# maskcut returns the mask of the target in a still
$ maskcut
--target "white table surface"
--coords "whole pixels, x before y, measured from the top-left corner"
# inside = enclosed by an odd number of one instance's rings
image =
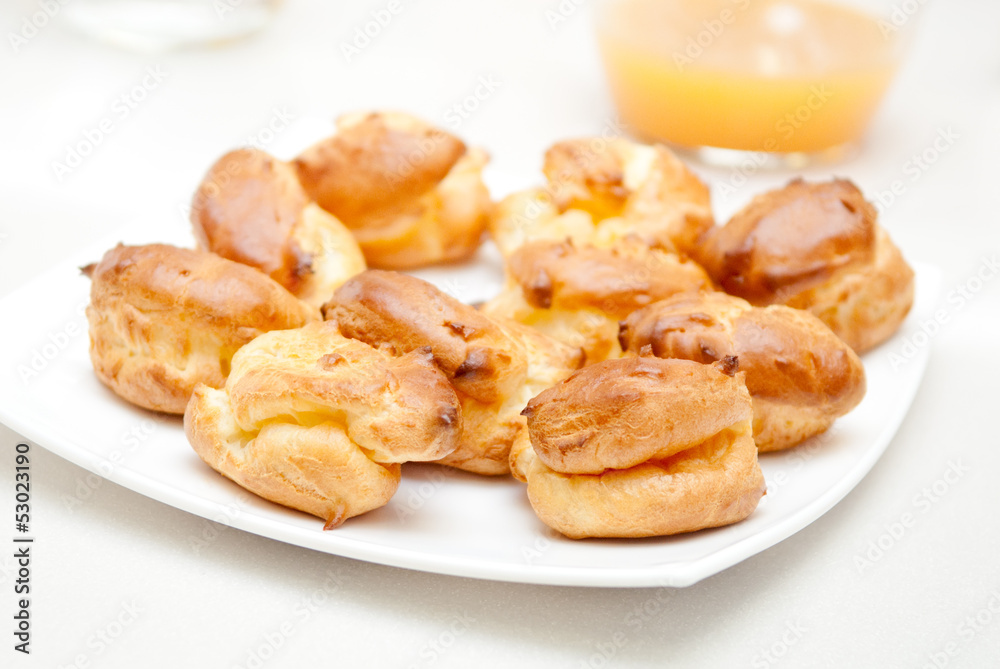
[[[486,666],[855,667],[1000,667],[1000,440],[997,435],[1000,320],[1000,281],[992,276],[969,301],[946,298],[1000,253],[1000,5],[984,0],[956,0],[920,5],[915,48],[873,124],[862,154],[848,163],[805,171],[806,177],[848,176],[872,197],[899,179],[905,188],[881,219],[908,257],[934,263],[943,270],[948,323],[935,335],[925,381],[901,430],[867,478],[835,508],[802,532],[717,576],[680,590],[544,587],[456,578],[364,563],[294,547],[207,521],[106,482],[72,512],[63,503],[89,473],[33,444],[32,655],[13,652],[13,558],[4,548],[0,567],[0,666],[29,667],[455,667]],[[277,109],[300,118],[327,118],[358,108],[400,108],[445,124],[447,109],[475,91],[481,76],[500,83],[456,132],[491,151],[497,170],[535,176],[545,146],[562,137],[598,132],[613,117],[591,35],[591,2],[563,0],[562,8],[578,8],[553,30],[545,14],[560,8],[558,0],[480,2],[399,0],[404,11],[349,64],[339,46],[385,2],[288,1],[271,26],[256,37],[221,48],[141,56],[96,43],[67,30],[56,18],[15,54],[6,36],[39,6],[32,0],[9,0],[0,7],[2,97],[0,101],[0,294],[6,294],[81,246],[130,221],[167,212],[183,227],[182,207],[211,161],[269,124]],[[114,118],[112,131],[78,169],[58,181],[51,165],[105,117]],[[13,513],[13,453],[20,436],[0,425],[0,514]],[[760,190],[790,178],[774,172],[752,174],[747,184],[715,204],[723,218]],[[126,118],[116,112],[116,98],[140,83],[149,66],[166,76]],[[914,172],[911,156],[931,150],[940,132],[955,137],[926,169]],[[711,185],[731,180],[731,170],[698,168]],[[879,539],[890,548],[869,565],[858,563]],[[3,314],[2,330],[30,321],[32,313]],[[914,520],[899,539],[884,538],[904,517]],[[951,484],[934,486],[956,464]],[[4,370],[3,383],[17,382],[13,370]]]

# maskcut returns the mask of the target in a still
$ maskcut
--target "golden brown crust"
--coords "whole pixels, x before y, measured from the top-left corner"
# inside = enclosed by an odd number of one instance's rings
[[[639,537],[665,535],[728,524],[742,520],[754,510],[765,489],[751,433],[751,402],[740,373],[732,376],[715,367],[687,361],[633,358],[605,361],[585,369],[535,398],[526,410],[530,440],[517,439],[510,455],[513,474],[528,484],[529,501],[543,523],[570,537]]]
[[[741,401],[746,392],[744,386],[710,365],[698,364],[665,364],[662,359],[634,357],[587,367],[533,398],[523,412],[528,420],[532,444],[540,460],[553,470],[570,474],[598,474],[609,469],[625,469],[650,460],[662,460],[701,443],[731,425],[749,419],[752,413],[750,405]],[[628,426],[627,436],[614,427]]]
[[[457,137],[408,115],[396,113],[368,113],[341,117],[337,122],[337,134],[319,142],[302,152],[293,162],[303,186],[318,204],[345,222],[351,228],[362,227],[370,220],[379,220],[402,209],[404,205],[429,191],[443,179],[466,151],[466,145]]]
[[[545,189],[535,188],[512,193],[501,199],[494,209],[489,225],[490,235],[504,257],[508,257],[523,245],[536,241],[563,241],[568,239],[577,244],[592,244],[607,247],[613,246],[619,239],[613,235],[608,239],[598,238],[600,230],[596,228],[592,216],[586,212],[575,208],[560,212],[551,195]]]
[[[533,396],[567,377],[584,363],[582,352],[577,348],[563,345],[534,329],[515,322],[496,319],[497,323],[510,335],[514,343],[515,357],[525,360],[525,371],[520,384],[513,392],[491,403],[483,403],[466,396],[462,401],[466,427],[462,445],[452,454],[442,459],[441,463],[477,473],[491,475],[509,473],[509,452],[514,441],[526,431],[526,420],[521,412]]]
[[[875,258],[872,264],[862,268],[842,273],[835,279],[790,297],[785,301],[788,306],[807,310],[816,315],[857,352],[862,353],[885,341],[895,333],[909,312],[914,299],[914,272],[883,228],[878,227],[876,233]]]
[[[120,245],[108,252],[92,271],[91,300],[87,310],[91,339],[90,355],[98,378],[126,400],[148,409],[181,414],[197,383],[221,388],[229,371],[230,360],[237,349],[265,331],[298,327],[319,317],[317,313],[258,270],[205,252],[155,244],[133,247]]]
[[[290,423],[277,423],[265,426],[257,433],[246,433],[235,423],[227,394],[200,384],[194,392],[183,420],[188,440],[201,459],[218,472],[251,492],[270,501],[317,516],[325,521],[325,529],[336,528],[346,519],[385,505],[396,491],[400,481],[400,465],[377,463],[367,458],[337,426],[327,423],[308,428]]]
[[[678,293],[712,288],[711,281],[703,269],[695,263],[673,254],[634,243],[624,243],[611,249],[602,249],[589,245],[574,245],[571,241],[553,242],[541,241],[525,245],[509,257],[508,266],[511,277],[518,283],[528,303],[537,308],[560,308],[567,309],[596,308],[615,318],[623,318],[633,311]]]
[[[374,461],[397,462],[439,459],[454,449],[460,421],[457,397],[445,378],[433,364],[428,351],[416,351],[397,357],[340,334],[334,322],[310,323],[300,329],[266,333],[241,349],[233,359],[233,368],[226,385],[236,422],[246,431],[258,429],[277,418],[291,417],[305,426],[323,420],[345,423],[348,434]]]
[[[617,323],[634,310],[680,292],[711,288],[711,280],[699,265],[672,253],[647,247],[634,241],[624,241],[612,249],[564,241],[533,241],[516,250],[507,260],[507,282],[500,294],[482,306],[482,311],[492,317],[505,317],[529,325],[566,344],[584,349],[588,364],[620,356]]]
[[[427,282],[412,276],[381,270],[368,270],[345,283],[322,309],[325,318],[336,321],[344,335],[377,346],[387,347],[397,355],[429,346],[437,364],[461,393],[483,402],[492,402],[515,391],[524,372],[526,361],[514,358],[514,341],[499,325],[469,306],[457,301]]]
[[[758,308],[741,299],[721,293],[707,293],[699,295],[679,295],[633,313],[621,325],[620,341],[623,349],[635,353],[645,350],[658,357],[684,359],[708,363],[730,356],[738,357],[740,370],[746,374],[746,384],[754,400],[754,436],[760,451],[785,449],[828,428],[836,418],[847,413],[861,401],[865,392],[864,369],[856,354],[818,319],[807,312],[779,305]]]
[[[759,195],[724,226],[715,229],[707,240],[703,263],[723,289],[757,304],[782,303],[781,294],[791,295],[822,282],[839,270],[864,266],[873,260],[877,211],[851,182],[844,180],[809,184],[797,178],[784,188]]]
[[[364,270],[365,264],[360,249],[350,233],[338,220],[312,203],[300,185],[295,170],[289,165],[259,150],[246,148],[233,151],[220,158],[204,178],[194,198],[191,215],[194,233],[200,247],[232,260],[258,268],[301,298],[317,307],[330,297],[337,286],[352,275]]]
[[[480,174],[489,157],[481,149],[468,150],[461,140],[412,116],[391,112],[354,114],[337,119],[338,133],[312,146],[292,162],[305,191],[327,211],[339,218],[355,234],[370,266],[391,269],[402,269],[465,258],[473,253],[481,241],[492,205]]]
[[[502,474],[508,471],[508,454],[511,442],[523,427],[523,418],[518,415],[532,395],[567,376],[583,362],[581,352],[553,341],[542,334],[518,324],[491,319],[450,297],[422,279],[392,272],[370,270],[346,282],[323,309],[324,317],[336,322],[344,335],[397,354],[428,348],[435,362],[453,384],[461,399],[466,426],[460,447],[442,462],[481,474]]]
[[[859,353],[884,340],[896,330],[912,304],[913,273],[876,221],[877,212],[853,183],[839,179],[828,182],[811,184],[796,179],[783,188],[760,195],[726,224],[710,232],[695,255],[724,291],[744,298],[757,305],[784,304],[812,311]]]
[[[552,146],[546,153],[543,169],[558,206],[562,211],[573,208],[591,212],[596,221],[621,216],[629,222],[633,232],[647,244],[673,246],[687,252],[702,234],[714,224],[708,188],[668,149],[663,145],[644,146],[620,138],[602,141],[591,138],[562,141]]]
[[[309,259],[292,239],[291,234],[309,200],[291,166],[257,149],[243,148],[224,154],[207,172],[196,192],[192,203],[191,218],[194,234],[200,247],[232,260],[258,268],[292,291],[310,271]]]
[[[330,526],[386,503],[399,483],[399,462],[437,460],[456,449],[462,426],[458,398],[441,372],[432,364],[426,351],[395,358],[357,341],[342,337],[333,323],[313,323],[302,328],[264,334],[240,350],[233,358],[233,369],[223,392],[199,386],[185,413],[185,426],[190,442],[202,459],[216,470],[264,498],[323,517]]]
[[[607,359],[621,357],[621,351],[618,341],[618,319],[610,316],[597,308],[584,308],[572,310],[558,308],[540,309],[529,304],[518,286],[512,286],[508,283],[507,287],[493,299],[481,306],[481,312],[494,319],[509,319],[530,327],[563,344],[583,350],[585,363],[590,364]]]
[[[528,498],[535,512],[544,523],[570,538],[605,537],[635,538],[670,535],[736,523],[748,517],[756,508],[766,489],[748,423],[746,427],[723,432],[700,445],[662,461],[644,463],[625,470],[611,470],[595,475],[576,475],[557,472],[545,466],[530,448],[518,451],[520,467],[528,484]]]
[[[581,138],[559,142],[547,151],[543,169],[548,181],[545,189],[516,193],[501,202],[491,223],[491,232],[505,256],[524,243],[539,239],[560,240],[570,237],[573,241],[607,247],[631,236],[646,245],[687,252],[714,223],[707,187],[668,149],[660,145],[645,146],[622,139]]]

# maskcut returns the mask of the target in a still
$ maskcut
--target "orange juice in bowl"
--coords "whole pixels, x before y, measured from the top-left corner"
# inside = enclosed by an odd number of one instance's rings
[[[831,0],[607,0],[598,9],[598,37],[612,95],[624,122],[638,135],[693,149],[708,147],[791,155],[836,155],[859,140],[901,62],[907,22],[884,12],[879,2],[835,2]]]

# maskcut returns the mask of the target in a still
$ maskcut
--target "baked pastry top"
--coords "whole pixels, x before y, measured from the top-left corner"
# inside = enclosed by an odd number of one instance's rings
[[[851,181],[839,179],[821,183],[808,183],[797,178],[781,189],[758,195],[726,224],[707,233],[693,255],[725,291],[758,305],[781,304],[811,311],[859,353],[871,348],[895,333],[913,303],[913,272],[877,221],[877,210]]]
[[[342,221],[354,233],[370,266],[385,269],[406,269],[470,257],[480,245],[493,205],[480,174],[489,157],[482,149],[469,148],[458,138],[411,115],[395,112],[352,113],[337,119],[337,133],[305,150],[292,163],[307,194],[326,210]]]
[[[674,253],[651,248],[632,240],[625,240],[610,249],[564,241],[536,241],[525,244],[507,258],[505,287],[499,295],[482,306],[482,311],[491,316],[509,318],[537,329],[565,344],[584,348],[587,364],[622,355],[618,340],[618,322],[637,309],[678,293],[712,288],[711,280],[699,265]]]
[[[753,400],[754,418],[754,439],[760,452],[789,448],[830,427],[836,418],[846,414],[862,400],[866,387],[864,367],[854,351],[817,318],[808,312],[779,305],[755,308],[743,299],[718,292],[690,295],[678,295],[634,312],[621,323],[620,340],[623,351],[709,363],[733,356],[737,357]]]
[[[489,318],[418,278],[389,271],[369,270],[346,282],[323,308],[324,317],[337,323],[343,334],[398,355],[427,347],[433,359],[459,393],[465,425],[460,446],[441,462],[463,469],[483,474],[504,474],[509,471],[508,454],[516,434],[524,428],[520,412],[531,397],[567,376],[582,363],[582,352],[551,339],[540,332],[513,322]]]
[[[205,176],[193,199],[191,218],[194,234],[200,247],[232,260],[258,268],[301,298],[317,308],[330,297],[338,285],[366,268],[360,248],[350,232],[336,218],[313,203],[301,186],[293,166],[256,149],[245,148],[229,152],[218,160]]]
[[[256,269],[204,252],[157,244],[142,246],[118,246],[108,251],[99,263],[88,268],[92,282],[87,315],[90,332],[90,356],[98,378],[123,398],[146,409],[181,414],[197,383],[219,388],[225,381],[232,356],[243,345],[269,330],[296,328],[319,318],[317,312]]]
[[[511,451],[511,470],[517,478],[527,483],[529,500],[540,520],[570,538],[661,536],[734,523],[750,515],[766,491],[753,440],[751,398],[732,358],[713,365],[646,357],[636,357],[605,361],[580,370],[565,381],[537,395],[525,409],[529,437],[518,439]]]
[[[324,518],[328,530],[349,518],[386,504],[399,484],[401,462],[439,459],[456,449],[462,423],[457,396],[442,373],[431,363],[429,353],[418,350],[398,358],[341,335],[333,322],[318,322],[293,330],[276,331],[262,335],[238,351],[224,389],[218,390],[199,384],[185,412],[185,428],[189,441],[202,459],[219,472],[262,497]]]
[[[494,205],[481,177],[488,154],[411,114],[366,111],[337,118],[336,132],[287,162],[252,148],[228,152],[208,170],[193,199],[191,219],[198,251],[158,244],[115,247],[86,271],[91,275],[90,354],[97,377],[123,399],[148,409],[183,414],[186,434],[197,454],[216,471],[266,499],[319,516],[329,528],[388,503],[400,482],[402,462],[433,462],[484,475],[510,474],[527,485],[528,499],[541,521],[570,538],[661,536],[738,522],[753,512],[766,489],[756,454],[790,447],[825,430],[860,402],[865,392],[865,371],[857,354],[882,342],[897,329],[912,305],[914,275],[857,186],[844,179],[812,184],[799,180],[757,197],[724,226],[715,226],[707,186],[666,147],[621,139],[581,138],[557,142],[544,154],[544,186],[516,192]],[[425,281],[394,271],[471,258],[489,230],[505,261],[505,288],[479,309],[460,302]]]
[[[712,288],[711,280],[699,265],[676,254],[625,241],[613,248],[603,249],[588,245],[575,245],[570,241],[538,242],[523,246],[510,257],[507,265],[511,277],[520,287],[527,303],[536,308],[550,308],[557,306],[567,309],[597,308],[614,317],[623,318],[635,310],[675,294]]]
[[[557,142],[546,152],[543,171],[547,179],[546,187],[514,193],[500,202],[491,222],[491,233],[503,255],[507,256],[526,243],[537,240],[573,241],[607,247],[627,238],[634,238],[644,245],[688,252],[714,223],[708,189],[670,150],[661,145],[648,146],[617,138],[607,140],[594,137]]]

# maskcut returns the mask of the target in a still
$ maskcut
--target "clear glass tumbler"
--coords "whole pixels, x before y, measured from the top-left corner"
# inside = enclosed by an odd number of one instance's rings
[[[743,160],[742,152],[762,152],[792,165],[840,158],[852,152],[876,110],[900,64],[922,3],[914,0],[607,0],[598,7],[597,35],[612,94],[621,117],[634,135],[666,142],[692,152],[711,163]]]
[[[273,16],[282,0],[75,0],[64,7],[65,17],[73,26],[89,35],[105,42],[136,51],[157,52],[190,45],[219,43],[242,37],[263,28]]]

